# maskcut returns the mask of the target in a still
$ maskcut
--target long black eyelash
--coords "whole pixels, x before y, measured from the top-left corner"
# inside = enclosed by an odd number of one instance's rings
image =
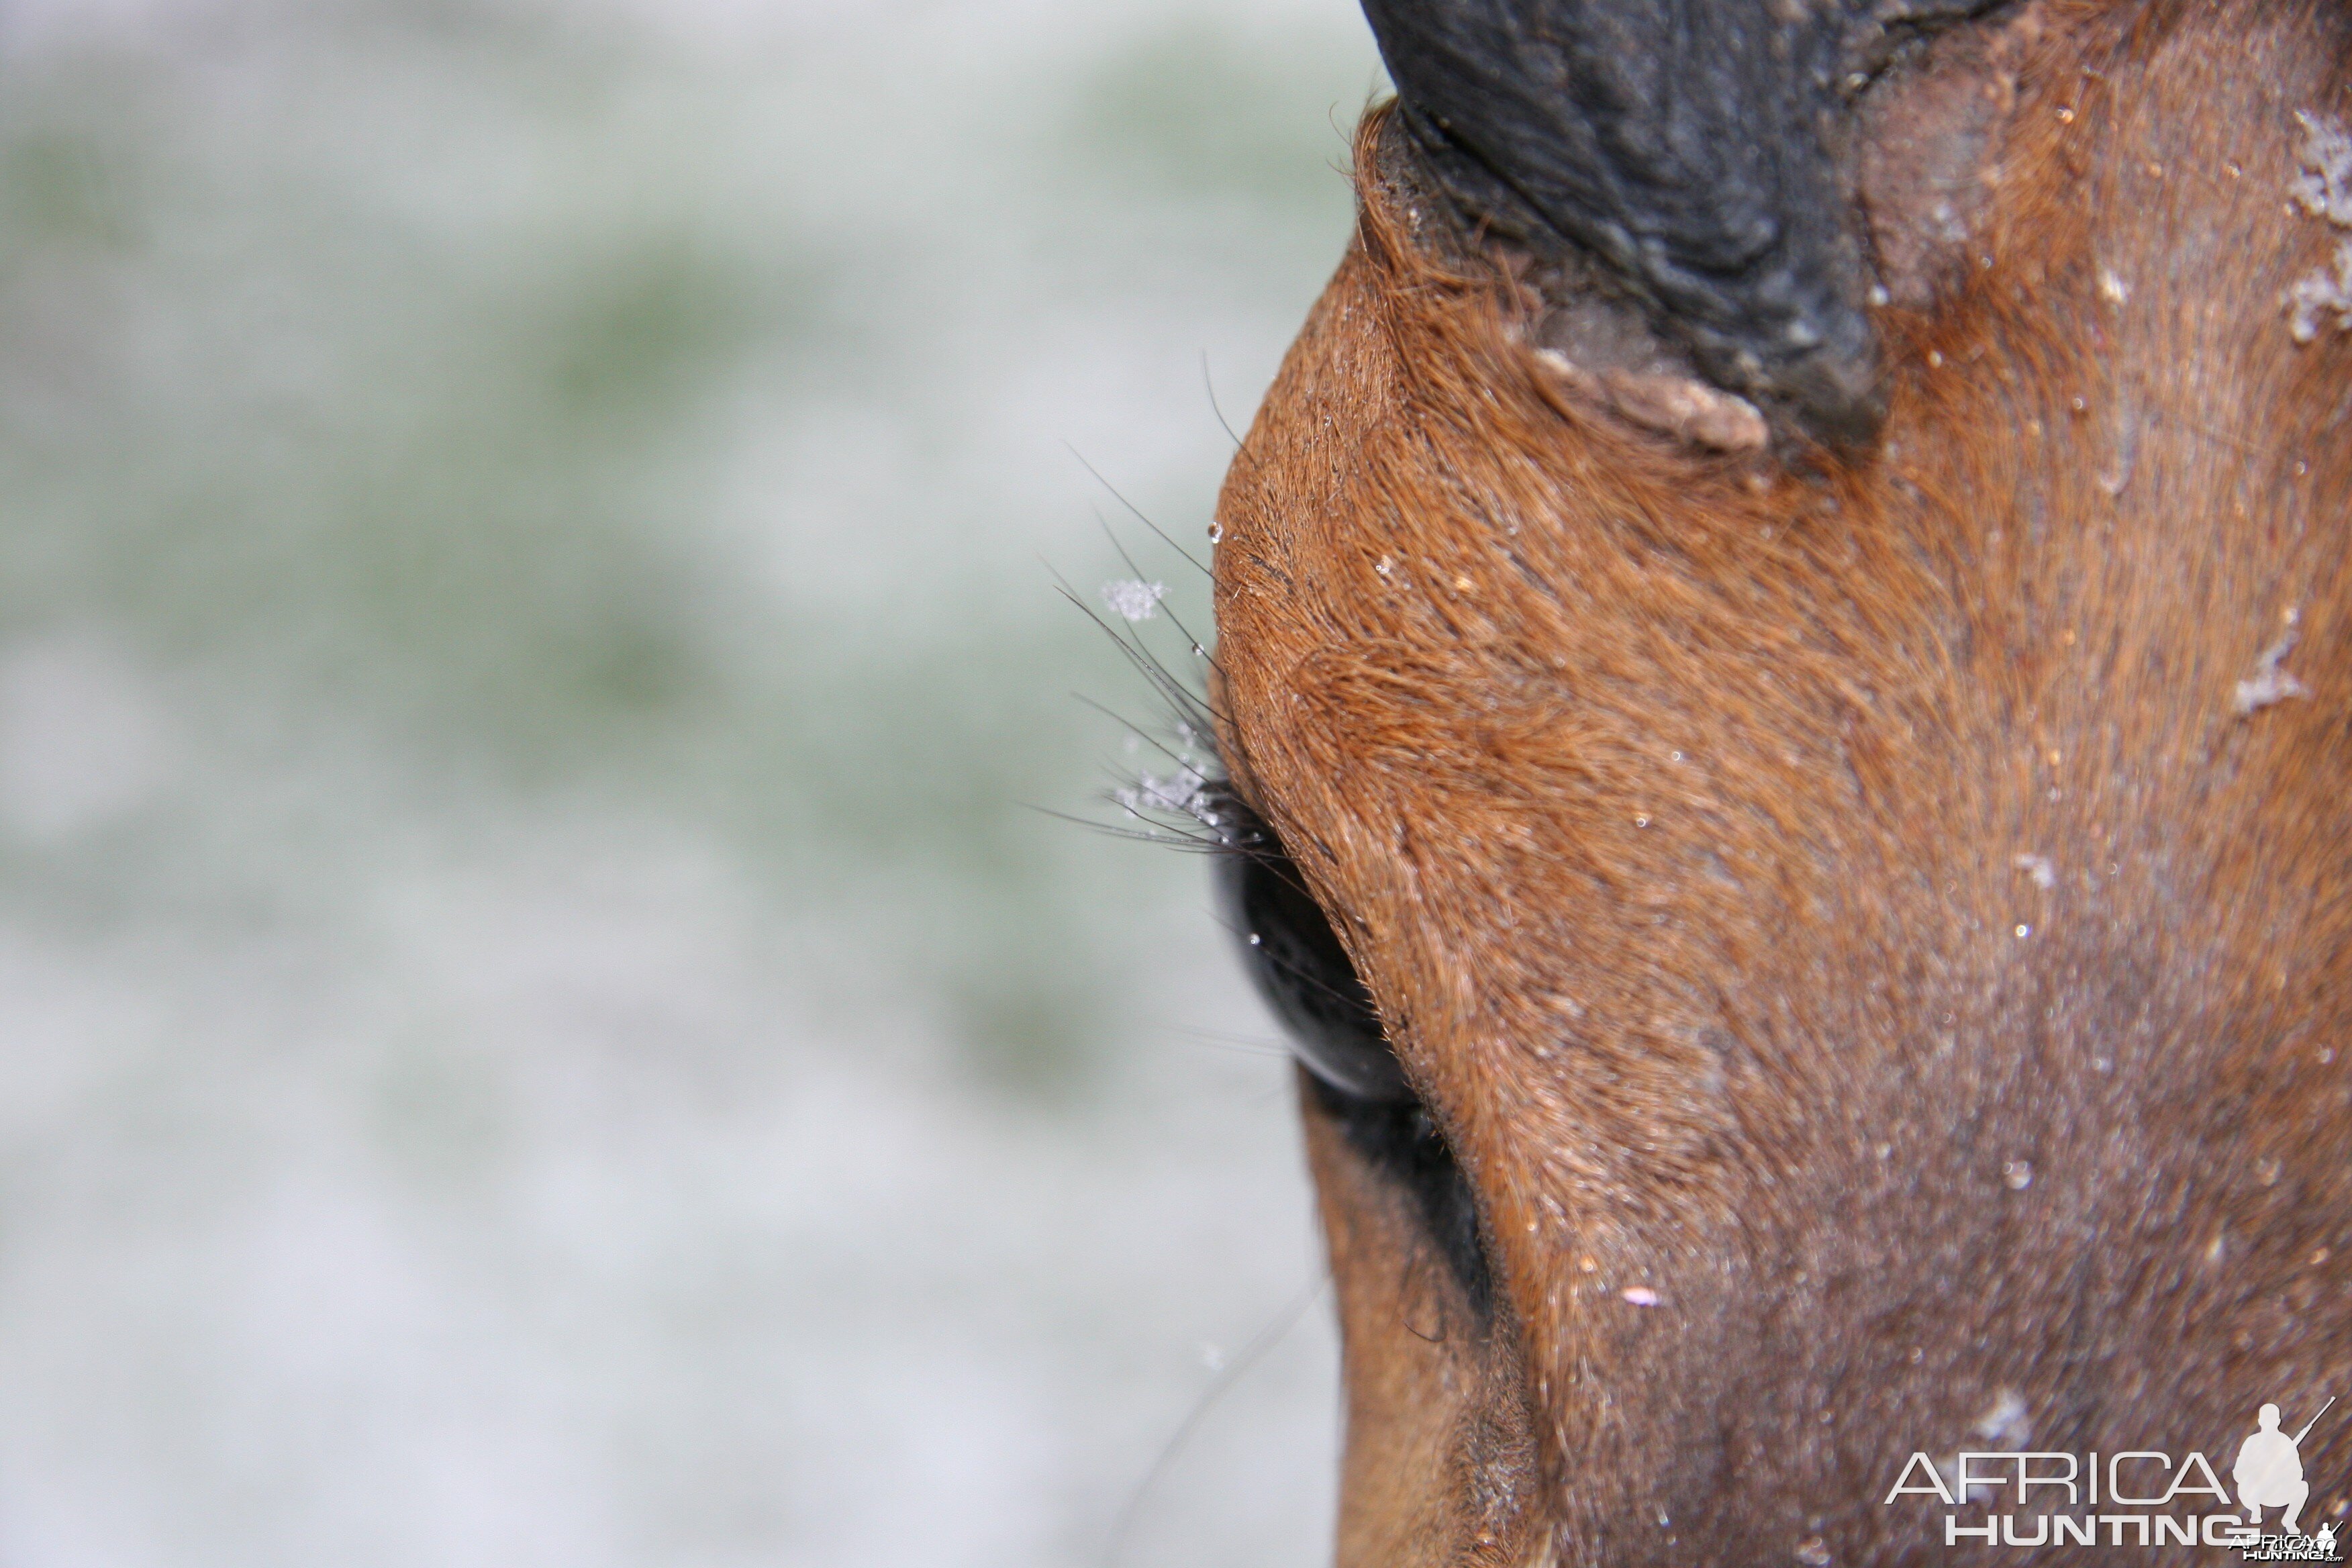
[[[1118,835],[1207,855],[1250,857],[1313,900],[1276,833],[1234,790],[1217,755],[1214,739],[1218,713],[1193,681],[1174,672],[1145,639],[1136,621],[1115,626],[1058,577],[1061,591],[1109,637],[1153,689],[1168,713],[1165,730],[1155,731],[1085,698],[1079,698],[1128,729],[1131,747],[1150,746],[1172,771],[1162,773],[1145,768],[1112,785],[1107,797],[1123,820],[1096,826]],[[1492,1313],[1493,1287],[1474,1194],[1438,1125],[1417,1098],[1402,1101],[1369,1100],[1334,1087],[1310,1070],[1299,1073],[1320,1111],[1333,1119],[1358,1156],[1409,1193],[1423,1226],[1481,1322]],[[1184,639],[1194,660],[1213,670],[1213,658],[1171,609],[1162,609],[1169,625]],[[1139,584],[1146,574],[1106,523],[1114,549]],[[1174,549],[1174,542],[1120,495],[1120,502]],[[1205,576],[1207,569],[1178,549]]]
[[[1184,699],[1161,733],[1128,721],[1099,704],[1088,704],[1126,725],[1136,744],[1151,748],[1174,771],[1165,773],[1144,769],[1110,791],[1108,799],[1128,821],[1111,831],[1197,853],[1249,857],[1305,893],[1305,886],[1278,837],[1234,790],[1217,758],[1207,701],[1182,687]],[[1334,1087],[1309,1070],[1300,1073],[1318,1109],[1335,1121],[1356,1153],[1410,1194],[1423,1226],[1481,1321],[1491,1313],[1493,1287],[1474,1195],[1437,1124],[1419,1100],[1397,1102],[1363,1099]],[[1179,683],[1137,636],[1130,638],[1096,617],[1165,697]]]

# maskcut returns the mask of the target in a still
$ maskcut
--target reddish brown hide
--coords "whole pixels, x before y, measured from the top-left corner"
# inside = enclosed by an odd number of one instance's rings
[[[1455,245],[1382,157],[1379,111],[1359,139],[1360,233],[1262,409],[1223,494],[1215,570],[1223,746],[1238,790],[1278,830],[1371,988],[1393,1043],[1475,1193],[1496,1301],[1482,1318],[1436,1258],[1412,1206],[1309,1104],[1309,1143],[1339,1289],[1349,1411],[1339,1558],[1344,1564],[1953,1562],[1936,1506],[1882,1502],[1911,1451],[2200,1449],[2223,1471],[2263,1399],[2300,1415],[2352,1388],[2352,1037],[2347,1037],[2352,611],[2352,338],[2294,342],[2282,295],[2329,258],[2337,232],[2289,200],[2308,112],[2345,114],[2346,14],[2331,7],[2053,4],[2004,24],[2002,70],[1986,77],[1967,237],[1946,269],[1878,311],[1890,413],[1866,452],[1724,455],[1643,428],[1540,358],[1511,264]],[[2314,1531],[2352,1497],[2352,1423],[2330,1418],[2303,1446]]]

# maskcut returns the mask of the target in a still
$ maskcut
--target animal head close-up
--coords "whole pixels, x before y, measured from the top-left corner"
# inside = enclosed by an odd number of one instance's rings
[[[2352,866],[2345,827],[2352,752],[2352,165],[2345,9],[2314,3],[1752,4],[1750,0],[1367,0],[1397,94],[1354,137],[1355,236],[1234,458],[1216,510],[1214,709],[1227,805],[1221,880],[1253,974],[1297,1043],[1303,1115],[1343,1335],[1346,1436],[1338,1560],[1346,1566],[2003,1561],[2020,1544],[2084,1561],[2190,1535],[2200,1552],[2339,1528],[2352,1488],[2352,1427],[2310,1416],[2351,1381]],[[2284,1408],[2302,1481],[2227,1463],[2266,1401]]]
[[[2346,0],[76,0],[0,3],[0,1564],[7,1568],[1872,1568],[1984,1562],[2337,1563],[2352,1520],[2352,8]]]

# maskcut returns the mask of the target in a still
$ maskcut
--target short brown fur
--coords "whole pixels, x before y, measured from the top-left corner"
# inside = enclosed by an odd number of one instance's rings
[[[1780,468],[1679,447],[1569,396],[1528,345],[1526,306],[1502,273],[1445,256],[1412,189],[1381,176],[1379,111],[1359,140],[1360,233],[1259,415],[1221,500],[1216,574],[1223,747],[1241,791],[1280,832],[1344,939],[1478,1198],[1498,1304],[1482,1325],[1433,1260],[1412,1214],[1312,1110],[1310,1140],[1340,1292],[1351,1410],[1339,1557],[1344,1564],[1968,1561],[1883,1497],[1909,1450],[1953,1451],[2004,1391],[2021,1397],[2039,1448],[2232,1451],[2259,1399],[2351,1393],[2352,879],[2343,826],[2352,775],[2352,452],[2347,339],[2292,343],[2279,296],[2327,256],[2329,231],[2288,206],[2302,110],[2345,112],[2347,17],[2333,7],[2047,3],[1994,142],[1994,182],[1964,270],[1927,303],[1882,310],[1891,414],[1871,453]],[[2312,1529],[2352,1492],[2352,1422],[2305,1444]],[[2300,697],[2240,714],[2231,699],[2293,614]]]

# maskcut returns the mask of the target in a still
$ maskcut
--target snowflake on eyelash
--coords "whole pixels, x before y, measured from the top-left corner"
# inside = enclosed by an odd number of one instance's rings
[[[1114,800],[1131,814],[1140,816],[1150,812],[1190,816],[1213,827],[1218,824],[1203,798],[1209,782],[1202,769],[1187,763],[1181,763],[1177,772],[1164,777],[1144,773],[1134,786],[1114,791]]]
[[[1129,579],[1104,583],[1101,592],[1104,602],[1110,610],[1131,624],[1153,618],[1158,605],[1168,592],[1162,583]]]

